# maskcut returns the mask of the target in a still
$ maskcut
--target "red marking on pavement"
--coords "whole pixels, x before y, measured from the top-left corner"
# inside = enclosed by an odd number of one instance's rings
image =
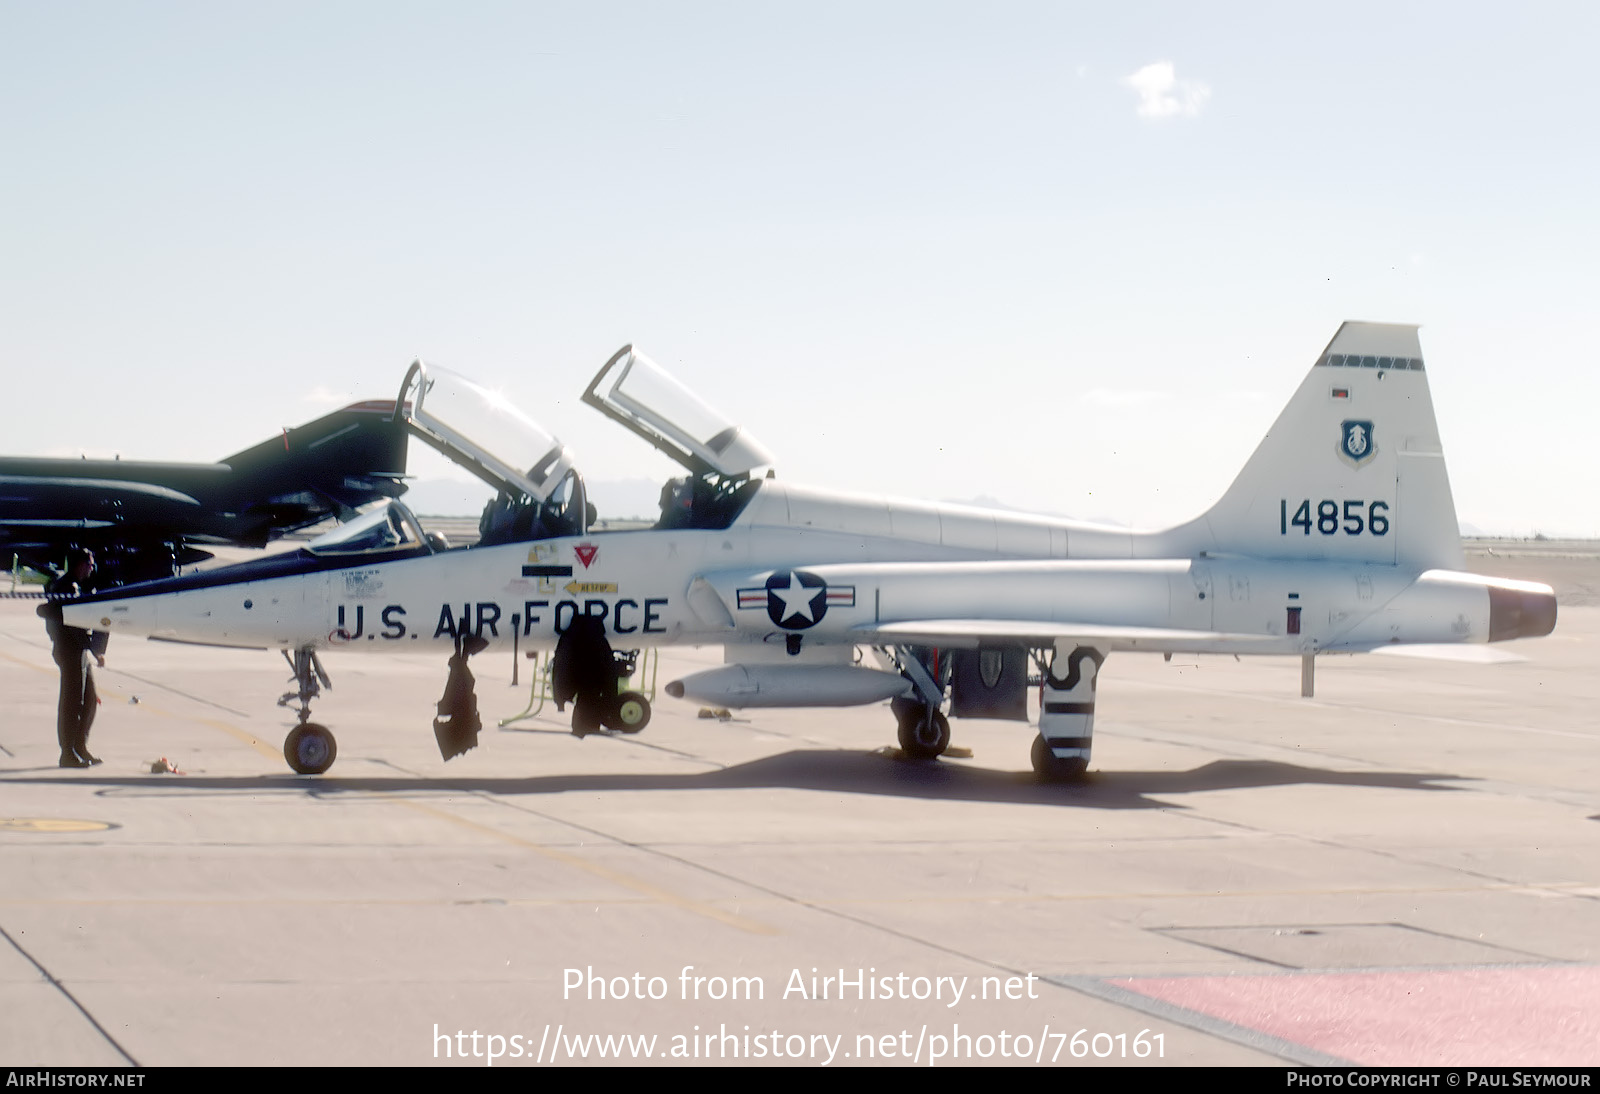
[[[1107,983],[1359,1064],[1387,1066],[1592,1066],[1600,1062],[1600,966],[1450,969],[1428,971],[1324,973],[1112,980]]]

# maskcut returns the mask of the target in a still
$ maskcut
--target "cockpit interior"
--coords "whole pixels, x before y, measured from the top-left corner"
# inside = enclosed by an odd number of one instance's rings
[[[500,395],[450,371],[417,360],[406,373],[395,407],[411,433],[496,490],[481,514],[476,547],[596,533],[597,514],[571,453],[558,439]],[[590,383],[582,399],[681,464],[689,472],[664,484],[655,529],[721,529],[730,526],[760,486],[753,473],[773,461],[759,441],[712,408],[659,365],[630,345],[612,356]],[[426,532],[408,508],[393,500],[313,542],[308,549],[317,554],[434,552],[453,548],[440,534]]]

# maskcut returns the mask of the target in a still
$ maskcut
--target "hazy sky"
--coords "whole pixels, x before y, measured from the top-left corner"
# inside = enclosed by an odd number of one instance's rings
[[[622,344],[633,341],[761,437],[792,480],[935,499],[989,496],[1011,505],[1149,525],[1185,519],[1220,494],[1342,319],[1419,323],[1461,519],[1493,532],[1600,535],[1600,455],[1595,428],[1600,190],[1595,4],[1407,4],[733,3],[0,2],[0,452],[213,460],[354,397],[392,397],[409,359],[420,355],[497,387],[574,447],[589,478],[665,477],[668,465],[577,401],[590,376]]]

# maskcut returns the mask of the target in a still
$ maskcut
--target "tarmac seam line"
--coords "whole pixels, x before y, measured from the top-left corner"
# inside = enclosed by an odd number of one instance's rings
[[[1301,1046],[1174,1007],[1172,1017],[1158,1012],[1150,1005],[1170,1006],[1145,996],[1106,987],[1107,993],[1088,991],[1066,981],[1079,978],[1063,978],[1041,975],[1042,981],[1159,1017],[1170,1018],[1174,1023],[1209,1035],[1213,1034],[1248,1048],[1293,1061],[1307,1060],[1318,1066],[1328,1063],[1338,1065],[1346,1062],[1333,1057],[1325,1057]],[[619,841],[625,846],[636,848],[721,879],[752,888],[784,903],[843,921],[998,971],[1022,975],[1022,971],[890,925],[850,913],[833,904],[804,899],[762,883],[743,878],[716,867],[645,845]],[[538,816],[544,815],[512,803],[498,802],[503,805]],[[586,828],[602,838],[617,840],[613,835]],[[560,818],[547,817],[559,823],[575,824]],[[1122,992],[1126,1000],[1109,992]]]
[[[152,687],[167,691],[200,704],[216,708],[238,717],[249,718],[250,714],[189,693],[158,681],[139,676],[125,670],[108,666],[98,666],[103,673],[127,677]],[[55,670],[0,652],[0,656],[19,664],[34,668],[44,672],[51,672]],[[0,632],[0,636],[8,637],[20,644],[41,648],[42,644],[29,639],[23,638],[9,632]]]
[[[1271,838],[1297,840],[1316,846],[1359,855],[1368,855],[1412,868],[1418,867],[1450,873],[1491,883],[1488,888],[1492,890],[1522,891],[1535,890],[1557,896],[1568,896],[1582,900],[1595,900],[1600,898],[1580,889],[1555,888],[1550,884],[1519,881],[1458,864],[1437,863],[1424,858],[1413,858],[1400,851],[1352,843],[1308,833],[1273,833],[1241,821],[1191,812],[1172,814],[1187,821],[1208,823]],[[1562,960],[1546,955],[1537,955],[1549,960]],[[1463,891],[1470,891],[1470,887],[1462,886]],[[1449,891],[1455,887],[1445,887],[1443,891]]]
[[[1263,1052],[1302,1066],[1321,1067],[1348,1066],[1354,1062],[1325,1054],[1309,1047],[1110,984],[1099,978],[1075,976],[1060,977],[1044,975],[1040,979],[1093,998],[1138,1011],[1164,1021],[1236,1043],[1244,1047]]]
[[[0,935],[25,959],[80,1012],[93,1028],[134,1068],[143,1066],[110,1034],[62,982],[55,977],[30,953],[19,944],[4,928],[0,926]]]

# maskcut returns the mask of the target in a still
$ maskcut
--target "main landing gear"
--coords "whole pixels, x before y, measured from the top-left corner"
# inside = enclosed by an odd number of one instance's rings
[[[1042,680],[1039,725],[1040,732],[1032,747],[1032,765],[1038,779],[1049,782],[1076,781],[1086,773],[1091,751],[1098,675],[1109,650],[1058,639]]]
[[[950,745],[951,735],[948,717],[941,711],[950,674],[948,657],[942,663],[937,650],[924,647],[900,646],[893,651],[894,659],[904,675],[912,682],[914,694],[893,699],[890,707],[896,718],[898,743],[907,758],[918,760],[934,760],[944,754]]]
[[[1069,782],[1081,779],[1086,774],[1088,759],[1083,756],[1058,757],[1044,735],[1038,735],[1034,739],[1031,751],[1031,763],[1036,776],[1043,782]]]
[[[291,769],[300,774],[322,774],[331,767],[337,755],[336,739],[325,726],[310,722],[310,701],[320,695],[323,687],[331,688],[331,682],[313,647],[307,646],[296,650],[292,658],[286,650],[284,655],[294,672],[293,681],[297,683],[297,690],[285,693],[278,701],[278,706],[287,707],[297,700],[300,708],[298,714],[299,724],[287,736],[284,745],[284,756]]]
[[[1031,763],[1036,776],[1044,782],[1077,782],[1086,774],[1092,746],[1096,682],[1109,650],[1060,639],[1053,646],[1031,652],[1041,675],[1030,682],[1022,674],[1004,688],[1015,700],[1010,717],[1025,718],[1026,702],[1021,688],[1034,682],[1040,686],[1039,732],[1032,743]],[[911,693],[891,700],[900,748],[908,759],[934,760],[945,754],[951,742],[950,724],[942,708],[951,680],[954,659],[949,652],[921,646],[897,646],[890,652],[896,665],[912,685]],[[958,683],[953,710],[971,710],[969,684]],[[998,660],[993,667],[996,677],[1005,670]],[[994,679],[983,680],[992,688]]]
[[[951,732],[948,719],[944,713],[936,708],[908,698],[897,698],[891,701],[891,709],[897,720],[897,737],[901,749],[908,758],[922,760],[936,759],[946,751],[951,741]]]

